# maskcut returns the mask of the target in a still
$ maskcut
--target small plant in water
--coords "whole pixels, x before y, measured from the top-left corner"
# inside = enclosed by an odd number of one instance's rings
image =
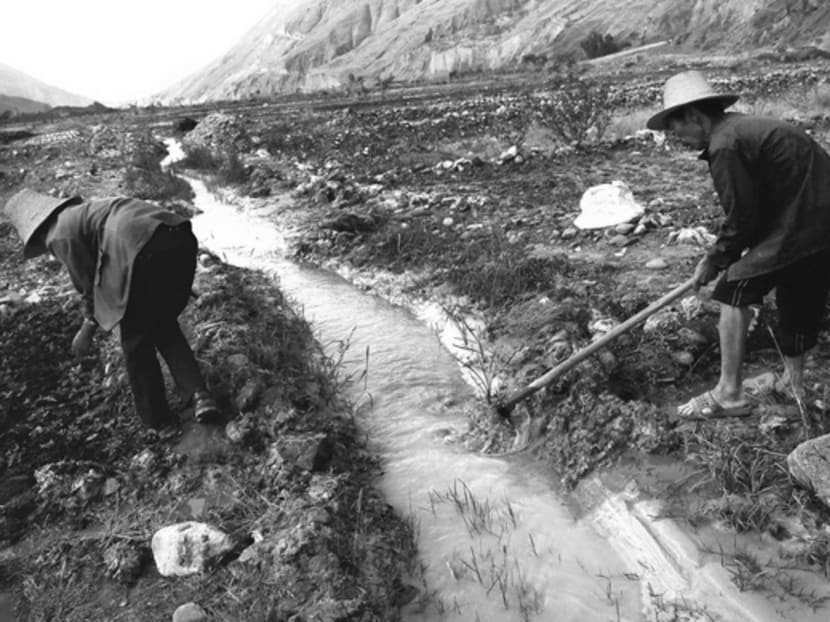
[[[528,621],[543,611],[543,596],[529,580],[517,556],[510,552],[510,532],[519,526],[519,516],[508,499],[499,504],[477,498],[463,481],[458,480],[444,493],[431,491],[429,495],[431,510],[435,514],[437,504],[451,504],[462,517],[471,538],[478,538],[478,546],[471,545],[463,552],[456,550],[446,566],[455,581],[471,581],[481,586],[486,596],[496,597],[505,610],[517,609],[521,620]],[[529,535],[533,555],[539,556],[533,538]]]

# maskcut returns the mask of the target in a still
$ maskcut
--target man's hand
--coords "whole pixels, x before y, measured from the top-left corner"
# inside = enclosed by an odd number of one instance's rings
[[[699,262],[696,267],[693,275],[696,285],[695,284],[696,290],[704,286],[716,278],[720,271],[716,266],[714,266],[708,256],[704,256]]]
[[[97,327],[95,323],[89,320],[85,320],[73,339],[71,348],[73,353],[79,356],[88,354],[92,347],[92,339]]]

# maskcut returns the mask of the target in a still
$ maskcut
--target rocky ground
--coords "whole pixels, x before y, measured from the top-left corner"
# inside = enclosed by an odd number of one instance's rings
[[[204,108],[142,111],[130,117],[65,120],[36,129],[40,137],[5,145],[2,181],[6,190],[20,183],[61,192],[110,190],[153,197],[159,187],[175,209],[187,210],[187,189],[155,170],[149,147],[190,114],[199,125],[182,136],[188,167],[255,201],[291,192],[295,207],[279,216],[298,258],[331,267],[378,293],[400,301],[437,300],[460,325],[486,327],[470,335],[463,364],[474,371],[483,398],[462,441],[470,450],[497,453],[523,451],[554,466],[566,485],[576,488],[588,473],[606,472],[610,482],[635,480],[691,526],[762,535],[769,558],[732,550],[724,557],[740,587],[803,599],[809,606],[824,606],[823,596],[801,591],[785,570],[791,567],[830,578],[830,515],[818,497],[791,478],[786,458],[800,442],[826,433],[830,379],[827,334],[810,359],[808,401],[800,411],[784,393],[756,381],[756,413],[744,419],[697,422],[677,421],[676,403],[713,384],[717,372],[716,307],[702,295],[687,295],[515,408],[506,418],[493,405],[687,279],[721,218],[707,172],[695,155],[640,128],[656,106],[662,76],[695,63],[683,58],[640,59],[592,69],[585,75],[527,76],[477,92],[471,85],[371,99],[256,102],[229,106],[209,115]],[[298,567],[297,581],[324,567],[342,569],[324,596],[303,584],[294,613],[328,602],[345,619],[385,619],[400,601],[402,569],[412,550],[388,558],[392,567],[378,566],[378,549],[407,541],[408,531],[371,492],[372,464],[344,465],[336,451],[355,442],[325,364],[310,341],[288,348],[304,365],[298,378],[284,379],[280,364],[237,371],[235,353],[260,362],[260,353],[228,351],[243,316],[251,327],[278,320],[255,311],[282,298],[256,275],[238,272],[204,255],[199,280],[207,292],[192,304],[186,320],[229,412],[246,412],[245,395],[263,396],[241,424],[259,431],[255,445],[221,440],[220,455],[204,461],[173,442],[143,438],[131,418],[113,343],[105,343],[98,358],[74,362],[62,347],[71,335],[72,296],[52,263],[21,267],[5,226],[4,268],[3,369],[13,380],[4,391],[4,483],[14,493],[3,497],[10,542],[21,542],[3,557],[4,586],[28,612],[59,602],[41,578],[61,567],[76,568],[57,583],[66,590],[103,573],[113,544],[146,545],[153,529],[194,512],[234,534],[243,545],[257,532],[264,539],[246,552],[270,569],[260,581],[279,581]],[[789,117],[828,145],[824,98],[828,66],[822,62],[782,65],[714,59],[707,64],[720,88],[740,92],[743,109]],[[175,603],[195,600],[228,618],[245,601],[249,566],[238,559],[206,577],[168,582],[144,570],[136,587],[113,592],[130,603],[175,594]],[[634,221],[605,229],[581,230],[573,225],[585,190],[615,180],[623,181],[646,211]],[[307,441],[324,432],[334,448],[324,476],[313,468],[273,469],[274,442],[288,433]],[[771,304],[760,310],[750,340],[748,377],[782,366],[769,327],[774,316]],[[335,536],[339,520],[368,526],[366,551],[345,551]],[[71,511],[55,511],[46,480],[69,482]],[[648,477],[656,462],[682,462],[688,467],[683,480]],[[292,536],[320,529],[329,537],[319,549],[285,542],[286,528]],[[36,469],[70,459],[69,479],[46,478]],[[261,552],[291,547],[291,569]],[[153,452],[151,478],[135,477],[145,452]],[[213,276],[234,292],[253,292],[230,305]],[[79,502],[80,475],[101,483]],[[34,547],[34,524],[55,539]],[[65,542],[81,533],[86,546],[67,551]],[[353,507],[362,488],[374,503]],[[215,461],[228,466],[216,482]],[[50,146],[44,134],[66,142]],[[154,512],[128,514],[137,505]]]
[[[181,318],[211,386],[230,422],[226,426],[197,426],[187,405],[174,396],[172,406],[180,414],[183,429],[163,436],[143,429],[133,412],[116,335],[98,337],[96,354],[74,359],[68,348],[80,317],[80,303],[59,263],[43,258],[23,264],[20,242],[9,222],[0,222],[0,440],[0,526],[0,620],[181,620],[394,619],[401,604],[413,595],[403,578],[414,561],[413,532],[403,518],[395,516],[373,486],[380,468],[364,450],[335,364],[324,356],[304,319],[292,309],[271,277],[231,267],[205,252],[200,253],[194,299]],[[164,145],[125,118],[112,116],[85,127],[43,126],[40,138],[1,146],[0,173],[4,196],[21,184],[56,194],[99,196],[126,194],[160,201],[187,214],[190,187],[158,168]],[[178,560],[198,572],[179,576],[162,576],[154,534],[162,528],[189,520],[218,530],[209,556]]]
[[[192,155],[189,165],[213,170],[242,194],[265,201],[274,193],[292,192],[297,209],[281,214],[282,227],[293,232],[296,257],[335,269],[362,286],[399,301],[438,300],[461,325],[485,325],[468,340],[463,364],[475,371],[485,404],[471,413],[466,447],[490,453],[529,452],[554,466],[567,486],[577,486],[586,475],[625,464],[624,471],[692,525],[767,537],[769,558],[758,561],[741,587],[800,597],[778,571],[793,566],[829,576],[827,506],[791,476],[786,457],[803,441],[822,437],[828,426],[827,334],[809,360],[807,401],[801,410],[769,374],[783,368],[771,330],[774,323],[773,301],[758,310],[750,339],[747,372],[756,408],[749,418],[700,422],[677,420],[675,405],[715,384],[718,367],[717,308],[705,295],[687,295],[517,407],[509,418],[499,417],[493,405],[687,279],[716,230],[722,214],[705,168],[693,153],[641,128],[657,104],[661,81],[668,73],[687,67],[706,67],[719,88],[742,94],[739,110],[785,117],[828,145],[827,63],[781,65],[714,59],[708,63],[673,57],[654,63],[631,59],[616,67],[595,68],[583,76],[552,75],[545,84],[515,83],[483,92],[434,93],[430,99],[363,100],[209,115],[183,140]],[[592,186],[622,180],[645,209],[641,218],[616,226],[584,231],[574,226],[582,194]],[[681,482],[642,476],[663,458],[683,461],[688,471]],[[746,552],[736,550],[728,563],[743,570]]]

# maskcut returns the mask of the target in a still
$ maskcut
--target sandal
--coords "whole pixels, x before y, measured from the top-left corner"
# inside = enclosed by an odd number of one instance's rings
[[[211,423],[216,422],[219,418],[221,413],[218,405],[214,398],[205,391],[196,391],[193,397],[193,416],[195,421],[199,423]]]
[[[692,398],[682,406],[678,407],[678,415],[681,419],[688,420],[699,420],[735,417],[744,417],[752,414],[753,408],[749,403],[745,403],[726,407],[721,404],[714,395],[712,391],[708,391],[700,395]],[[686,407],[690,407],[691,412],[684,414],[680,411]]]

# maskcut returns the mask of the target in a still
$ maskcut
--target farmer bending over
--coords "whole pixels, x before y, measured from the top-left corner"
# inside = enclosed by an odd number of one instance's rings
[[[197,243],[185,218],[147,202],[128,198],[116,198],[84,200],[79,197],[59,199],[24,188],[6,203],[5,210],[24,243],[24,257],[32,258],[49,252],[62,262],[83,299],[83,323],[72,341],[72,352],[83,355],[91,348],[93,335],[99,327],[108,332],[118,323],[127,372],[137,412],[143,423],[150,428],[160,428],[178,423],[168,408],[163,378],[156,354],[157,349],[166,362],[179,389],[193,401],[195,420],[203,422],[219,415],[217,403],[208,393],[193,353],[180,329],[177,318],[188,302],[195,273]]]
[[[749,408],[742,384],[742,367],[751,312],[749,306],[761,303],[765,294],[775,288],[778,313],[777,341],[784,356],[784,380],[792,389],[799,404],[804,394],[803,374],[805,353],[815,345],[830,285],[830,156],[802,130],[778,120],[725,112],[739,97],[716,93],[700,72],[688,71],[671,77],[664,86],[664,109],[648,120],[648,129],[667,130],[692,148],[702,150],[701,159],[707,162],[725,217],[715,242],[693,272],[699,288],[721,275],[711,296],[720,303],[719,333],[721,360],[719,383],[711,390],[678,407],[678,414],[685,417],[715,415],[746,414]]]

